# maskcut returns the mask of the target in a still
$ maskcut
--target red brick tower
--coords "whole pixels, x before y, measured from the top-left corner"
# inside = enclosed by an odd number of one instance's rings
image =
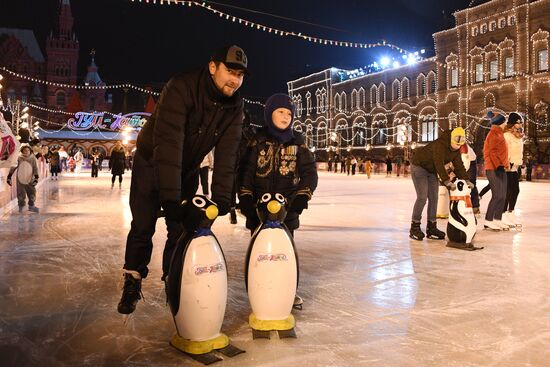
[[[71,11],[70,0],[60,0],[60,14],[57,29],[51,33],[46,42],[47,66],[47,81],[52,82],[63,83],[75,85],[77,81],[77,66],[79,50],[79,43],[73,31],[73,27],[74,19]],[[47,88],[47,105],[51,107],[57,106],[57,108],[64,110],[68,104],[76,90],[72,89],[48,85]]]

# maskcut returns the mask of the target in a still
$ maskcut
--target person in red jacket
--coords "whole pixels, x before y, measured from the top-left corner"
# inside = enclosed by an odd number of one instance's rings
[[[485,218],[484,228],[496,231],[508,229],[510,228],[501,222],[506,197],[507,183],[506,171],[508,168],[508,150],[503,131],[506,124],[506,118],[502,115],[489,111],[488,116],[491,120],[491,129],[485,140],[484,147],[484,154],[486,175],[488,179],[492,194],[487,210]]]

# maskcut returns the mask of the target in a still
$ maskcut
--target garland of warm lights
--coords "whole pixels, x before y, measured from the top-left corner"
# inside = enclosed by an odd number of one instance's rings
[[[70,84],[53,82],[40,79],[17,73],[5,67],[0,66],[0,70],[2,70],[9,74],[18,78],[42,84],[65,88],[85,90],[112,89],[117,89],[128,88],[152,95],[159,96],[160,93],[152,91],[127,83],[123,84],[109,85],[100,86],[80,85],[74,85]]]
[[[267,26],[262,24],[238,17],[232,15],[218,10],[207,4],[207,2],[202,2],[182,0],[131,0],[133,2],[137,1],[141,3],[165,5],[183,5],[201,7],[226,20],[238,23],[248,27],[277,35],[296,37],[311,42],[327,45],[354,48],[365,48],[388,47],[397,51],[400,53],[409,54],[409,52],[404,49],[393,44],[389,43],[384,40],[376,43],[364,43],[326,39],[307,35],[300,32],[287,31]]]
[[[104,86],[88,86],[76,85],[60,83],[51,82],[35,78],[25,75],[14,72],[4,67],[0,67],[0,69],[15,77],[26,80],[48,85],[52,85],[65,88],[76,89],[108,89],[131,88],[137,90],[141,92],[150,94],[156,96],[160,96],[160,93],[152,91],[135,86],[131,84],[124,84]],[[243,98],[245,103],[254,104],[264,106],[261,102]],[[49,112],[53,112],[66,113],[63,111],[55,110],[51,110],[43,109]],[[41,107],[35,106],[36,109]]]

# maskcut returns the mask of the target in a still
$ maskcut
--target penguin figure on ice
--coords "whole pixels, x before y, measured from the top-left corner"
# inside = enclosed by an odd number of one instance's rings
[[[458,179],[454,181],[456,188],[450,191],[449,218],[447,226],[447,236],[449,240],[446,246],[471,251],[482,249],[484,247],[476,247],[471,243],[476,233],[477,220],[474,214],[470,196],[470,189],[465,180]]]
[[[232,357],[244,351],[229,344],[229,338],[220,331],[223,322],[227,300],[227,268],[224,255],[217,239],[210,229],[218,214],[218,209],[215,203],[205,196],[197,195],[188,203],[181,204],[188,206],[185,221],[186,231],[179,240],[172,256],[169,273],[167,279],[167,299],[172,312],[177,332],[173,337],[170,344],[198,361],[207,364],[222,360],[212,351],[218,351],[227,356]]]
[[[287,213],[286,206],[287,202],[284,196],[279,193],[265,193],[257,203],[257,212],[261,223],[255,231],[248,248],[245,266],[245,280],[252,310],[248,320],[253,332],[253,338],[270,338],[270,330],[276,330],[280,338],[295,337],[295,319],[291,313],[298,284],[299,274],[298,259],[293,238],[284,222]]]

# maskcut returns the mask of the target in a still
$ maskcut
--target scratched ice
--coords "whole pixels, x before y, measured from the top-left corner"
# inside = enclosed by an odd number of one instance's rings
[[[468,252],[447,248],[439,241],[412,242],[408,237],[409,219],[415,194],[410,179],[376,176],[372,179],[322,173],[319,187],[296,235],[300,261],[300,294],[305,300],[303,310],[295,312],[298,339],[253,340],[247,322],[250,308],[244,286],[243,271],[249,232],[243,228],[243,218],[235,227],[226,216],[217,220],[213,230],[220,238],[228,263],[229,297],[223,330],[246,353],[220,363],[224,366],[547,366],[550,362],[550,212],[548,208],[550,183],[522,182],[517,214],[523,223],[523,232],[491,233],[480,230],[475,239],[477,245],[486,247],[483,251]],[[47,182],[39,188],[37,205],[42,208],[40,214],[10,212],[3,216],[0,225],[0,358],[2,366],[200,366],[168,345],[174,328],[160,278],[161,249],[166,233],[162,221],[158,223],[150,274],[143,286],[145,298],[126,324],[115,310],[121,291],[121,278],[125,241],[131,218],[128,207],[129,179],[124,181],[122,190],[111,189],[108,175],[104,172],[98,179],[63,177],[57,182]],[[482,200],[482,212],[487,207],[487,197]]]

